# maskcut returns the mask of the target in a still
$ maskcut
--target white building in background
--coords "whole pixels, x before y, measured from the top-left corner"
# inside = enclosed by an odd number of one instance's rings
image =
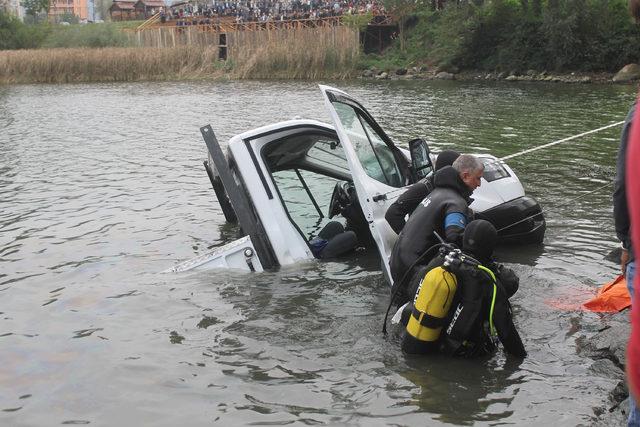
[[[95,15],[95,1],[93,0],[88,0],[87,3],[87,20],[93,22],[97,19],[98,19]]]
[[[25,19],[24,18],[24,10],[20,4],[20,0],[0,0],[0,10],[3,10],[17,17],[21,20]]]

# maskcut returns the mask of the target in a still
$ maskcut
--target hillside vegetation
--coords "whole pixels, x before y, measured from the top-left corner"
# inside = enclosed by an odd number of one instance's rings
[[[171,66],[149,70],[151,57],[141,46],[126,54],[124,50],[103,51],[97,56],[79,48],[136,48],[118,24],[112,23],[61,26],[44,23],[28,25],[0,11],[0,50],[35,50],[15,56],[4,51],[0,56],[0,81],[69,81],[163,79],[227,75],[236,78],[348,78],[358,74],[357,68],[377,67],[383,69],[418,66],[447,71],[480,70],[486,71],[523,72],[530,70],[554,72],[612,72],[629,63],[640,62],[640,28],[631,20],[626,0],[458,0],[418,2],[414,0],[384,0],[387,9],[401,22],[399,34],[390,48],[377,55],[359,55],[358,50],[357,31],[351,26],[336,30],[310,34],[266,34],[270,38],[255,45],[240,42],[225,63],[218,61],[209,46],[200,50],[202,58],[198,59],[198,48],[163,53]],[[47,54],[47,48],[71,50]],[[60,61],[55,67],[46,61]],[[434,8],[435,3],[443,3],[439,9]],[[129,62],[121,63],[124,54]]]
[[[46,23],[26,24],[14,17],[0,11],[0,50],[7,50],[67,47],[71,48],[84,47],[96,48],[109,47],[122,47],[128,45],[128,39],[122,31],[123,25],[116,23],[89,24],[83,25],[75,24],[66,26]],[[138,20],[134,24],[139,25]]]
[[[455,2],[451,0],[440,10],[433,10],[431,4],[415,5],[412,14],[405,18],[405,41],[403,50],[399,40],[381,55],[371,55],[364,58],[363,65],[396,66],[427,65],[442,68],[509,71],[541,70],[558,71],[614,71],[628,63],[637,62],[640,57],[640,30],[630,17],[626,0],[483,0]]]

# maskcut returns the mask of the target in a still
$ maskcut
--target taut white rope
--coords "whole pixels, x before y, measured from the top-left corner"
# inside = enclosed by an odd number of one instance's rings
[[[510,159],[521,155],[526,154],[545,148],[565,142],[584,136],[590,134],[594,133],[613,127],[618,126],[624,123],[624,121],[620,121],[615,123],[614,123],[592,130],[579,134],[539,146],[506,156],[499,159],[498,160],[502,161]]]

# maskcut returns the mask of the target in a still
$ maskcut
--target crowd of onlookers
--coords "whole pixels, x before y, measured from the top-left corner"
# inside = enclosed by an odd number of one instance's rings
[[[304,19],[313,19],[352,14],[361,14],[370,12],[376,15],[384,13],[384,9],[378,0],[304,0],[282,1],[269,0],[253,1],[246,0],[237,2],[223,2],[212,4],[194,4],[186,3],[178,6],[174,6],[161,11],[161,21],[177,20],[177,26],[215,23],[219,18],[234,19],[237,23],[248,22],[262,22]]]

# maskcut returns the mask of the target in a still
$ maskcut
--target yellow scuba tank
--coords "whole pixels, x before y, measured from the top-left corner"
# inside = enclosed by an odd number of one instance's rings
[[[413,305],[414,307],[406,327],[406,333],[419,341],[428,342],[435,342],[440,336],[441,331],[452,304],[457,287],[457,280],[455,275],[441,267],[436,267],[427,273],[419,286],[415,296]]]

